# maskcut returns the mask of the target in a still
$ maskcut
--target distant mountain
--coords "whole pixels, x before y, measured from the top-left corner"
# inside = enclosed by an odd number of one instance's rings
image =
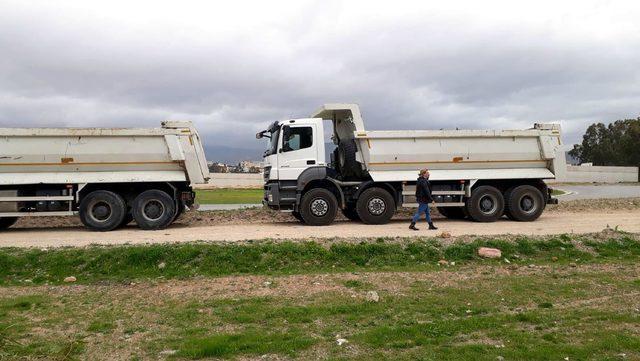
[[[204,145],[207,161],[220,162],[228,164],[235,164],[243,160],[262,161],[262,155],[265,149],[259,148],[240,148],[224,146],[208,145]]]

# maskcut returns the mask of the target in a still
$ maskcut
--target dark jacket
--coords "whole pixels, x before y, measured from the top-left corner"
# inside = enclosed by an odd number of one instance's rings
[[[422,177],[418,177],[416,185],[416,191],[415,195],[418,202],[421,203],[429,203],[434,202],[431,193],[431,186],[429,181]]]

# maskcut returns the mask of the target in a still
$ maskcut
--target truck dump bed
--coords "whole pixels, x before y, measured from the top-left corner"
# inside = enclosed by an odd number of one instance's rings
[[[166,121],[158,128],[0,128],[0,185],[39,184],[145,182],[182,182],[187,181],[193,184],[205,183],[209,175],[203,148],[199,137],[191,122]]]
[[[357,160],[362,163],[374,181],[412,181],[416,179],[418,168],[430,168],[432,180],[479,179],[518,179],[527,178],[546,179],[555,177],[556,169],[560,171],[566,165],[563,157],[555,158],[561,146],[560,129],[559,124],[536,124],[532,129],[524,130],[418,130],[396,131],[366,131],[357,104],[326,104],[313,116],[334,120],[335,136],[342,141],[350,138],[356,140],[358,151]]]

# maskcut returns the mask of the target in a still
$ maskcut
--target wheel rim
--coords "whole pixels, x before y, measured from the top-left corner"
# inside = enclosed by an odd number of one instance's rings
[[[329,207],[329,205],[327,201],[321,198],[316,198],[311,202],[310,207],[311,212],[314,216],[321,217],[327,214]]]
[[[163,216],[165,212],[165,208],[163,204],[157,200],[154,199],[146,201],[143,205],[143,215],[146,219],[151,221],[155,221],[159,219]]]
[[[479,209],[482,213],[487,214],[493,214],[497,210],[498,204],[497,198],[491,195],[485,195],[480,198],[479,205]]]
[[[94,221],[99,222],[105,222],[111,218],[112,213],[112,209],[110,205],[106,202],[102,201],[97,201],[91,205],[89,214]]]
[[[374,215],[379,215],[383,214],[386,208],[386,205],[383,199],[375,197],[377,198],[372,198],[368,201],[367,206],[369,212]]]
[[[537,203],[533,197],[529,195],[525,195],[520,199],[519,203],[520,209],[525,213],[529,214],[534,213],[537,209]]]

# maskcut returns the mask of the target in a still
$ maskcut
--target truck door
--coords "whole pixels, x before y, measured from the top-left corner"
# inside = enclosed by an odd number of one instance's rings
[[[281,148],[279,152],[279,180],[296,180],[302,171],[309,167],[317,165],[317,146],[314,141],[315,138],[316,126],[311,124],[304,125],[287,125],[283,127],[282,132],[283,134]]]

